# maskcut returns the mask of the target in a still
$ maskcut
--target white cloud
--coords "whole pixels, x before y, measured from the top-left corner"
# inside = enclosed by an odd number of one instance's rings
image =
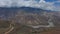
[[[27,0],[29,1],[25,0],[0,0],[0,7],[16,7],[14,6],[19,7],[23,7],[21,6],[30,7],[40,8],[48,10],[53,10],[58,11],[59,10],[60,11],[59,7],[57,7],[53,5],[55,2],[47,2],[43,0],[41,0],[38,2],[34,0]]]

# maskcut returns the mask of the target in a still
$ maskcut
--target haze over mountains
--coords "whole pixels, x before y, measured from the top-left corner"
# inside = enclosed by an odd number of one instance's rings
[[[22,6],[27,7],[39,8],[47,10],[58,11],[60,11],[59,7],[60,8],[59,2],[60,4],[60,1],[58,0],[56,1],[52,0],[50,0],[55,2],[48,2],[44,0],[0,0],[0,7],[24,7]],[[57,6],[56,4],[57,2]]]
[[[40,13],[38,14],[46,12],[49,13],[54,13],[52,14],[56,13],[56,15],[60,13],[59,11],[56,11],[46,10],[38,8],[26,7],[18,7],[20,8],[16,7],[10,7],[12,8],[4,7],[0,7],[0,17],[4,18],[2,17],[8,18],[8,17],[13,15],[14,17],[16,13],[17,15],[18,12],[22,12],[35,13]]]

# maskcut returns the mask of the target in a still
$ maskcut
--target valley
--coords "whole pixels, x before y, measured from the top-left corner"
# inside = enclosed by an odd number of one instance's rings
[[[0,34],[57,34],[58,33],[59,34],[60,32],[60,12],[49,11],[40,9],[27,7],[28,8],[24,7],[21,7],[23,8],[0,8]],[[8,10],[7,11],[7,9],[8,9]],[[1,13],[2,13],[2,14],[1,15]]]

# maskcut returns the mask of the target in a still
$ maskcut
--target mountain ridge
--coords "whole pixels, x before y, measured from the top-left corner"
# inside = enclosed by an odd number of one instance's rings
[[[7,20],[8,17],[12,17],[13,16],[14,17],[17,13],[23,11],[21,12],[33,13],[37,13],[38,14],[42,12],[48,12],[48,13],[52,12],[56,12],[58,11],[53,11],[40,9],[38,8],[26,7],[9,7],[11,8],[7,7],[0,7],[0,18],[6,18]]]

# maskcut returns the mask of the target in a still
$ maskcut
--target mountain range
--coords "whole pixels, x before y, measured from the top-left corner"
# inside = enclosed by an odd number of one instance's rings
[[[32,13],[30,12],[35,13],[33,12],[37,13],[47,11],[48,12],[52,12],[50,11],[49,11],[37,8],[25,7],[19,7],[21,8],[13,7],[9,8],[5,7],[0,7],[0,17],[4,18],[8,18],[8,16],[12,16],[13,14],[13,16],[18,12],[25,11],[23,12],[28,12]]]
[[[52,19],[51,22],[52,20],[54,24],[55,22],[55,26],[57,24],[59,24],[60,20],[59,22],[60,18],[60,14],[59,16],[60,12],[57,11],[45,10],[37,8],[27,7],[18,7],[20,8],[14,7],[9,8],[5,7],[0,7],[0,19],[7,20],[11,20],[11,19],[16,21],[14,22],[22,23],[20,24],[24,24],[27,25],[25,24],[30,25],[31,24],[32,25],[43,24],[48,24],[47,21],[48,23],[48,19]],[[40,23],[41,22],[43,23]],[[45,22],[46,23],[44,23],[44,22]],[[58,23],[56,23],[56,22],[57,22]]]

